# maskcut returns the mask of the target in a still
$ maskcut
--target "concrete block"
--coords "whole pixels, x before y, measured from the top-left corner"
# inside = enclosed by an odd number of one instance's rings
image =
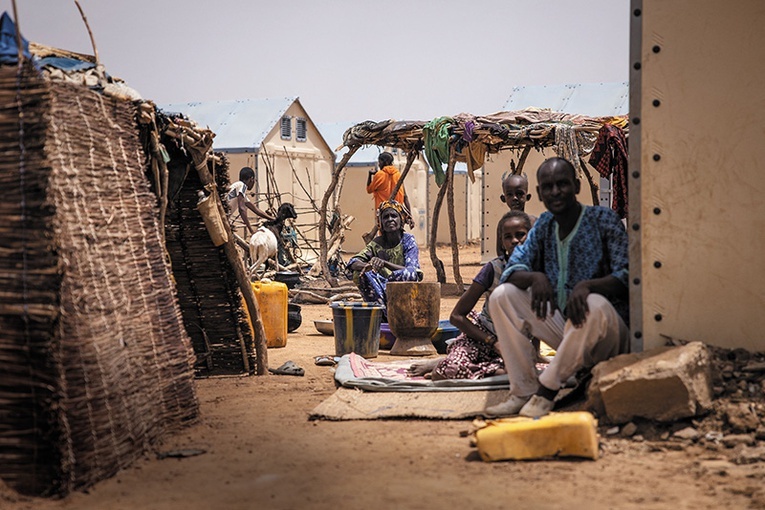
[[[637,417],[667,422],[698,415],[710,409],[712,404],[711,361],[707,348],[700,342],[693,342],[680,347],[663,347],[639,353],[621,355],[596,365],[592,371],[593,377],[588,392],[587,407],[598,415],[613,423],[626,423]]]

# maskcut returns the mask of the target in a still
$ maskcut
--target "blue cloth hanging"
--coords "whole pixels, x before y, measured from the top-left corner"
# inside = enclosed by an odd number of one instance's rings
[[[0,63],[9,64],[18,63],[18,48],[16,34],[16,26],[6,10],[0,18]],[[24,57],[31,60],[31,55],[29,51],[29,44],[27,40],[22,37],[23,53]]]

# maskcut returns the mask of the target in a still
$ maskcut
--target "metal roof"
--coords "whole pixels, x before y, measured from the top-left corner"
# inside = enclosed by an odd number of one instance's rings
[[[251,149],[256,152],[265,138],[278,124],[286,111],[299,98],[295,97],[285,97],[281,98],[245,99],[222,101],[178,103],[157,106],[166,113],[182,113],[201,126],[207,127],[216,134],[213,147],[217,150],[232,150]]]
[[[548,108],[557,112],[586,115],[592,117],[624,115],[628,114],[629,104],[629,82],[603,82],[597,83],[521,86],[514,87],[509,98],[502,109],[506,111],[521,110],[529,107]]]

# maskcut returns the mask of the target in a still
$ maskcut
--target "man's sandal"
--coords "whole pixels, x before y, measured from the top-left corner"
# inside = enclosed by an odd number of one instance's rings
[[[305,372],[303,368],[298,366],[292,360],[287,361],[279,367],[275,369],[269,368],[269,372],[278,375],[288,375],[303,376]]]

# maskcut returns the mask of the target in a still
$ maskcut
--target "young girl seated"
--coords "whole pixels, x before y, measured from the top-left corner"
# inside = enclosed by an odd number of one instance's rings
[[[485,265],[476,276],[467,291],[460,297],[450,316],[450,322],[462,332],[448,347],[446,357],[414,363],[408,370],[409,375],[430,377],[434,380],[447,379],[477,379],[505,373],[503,360],[496,346],[497,339],[491,319],[488,312],[487,298],[480,313],[475,313],[473,309],[483,295],[487,297],[497,285],[505,265],[515,247],[524,241],[531,227],[529,216],[523,212],[511,210],[500,219],[497,228],[497,257]]]

